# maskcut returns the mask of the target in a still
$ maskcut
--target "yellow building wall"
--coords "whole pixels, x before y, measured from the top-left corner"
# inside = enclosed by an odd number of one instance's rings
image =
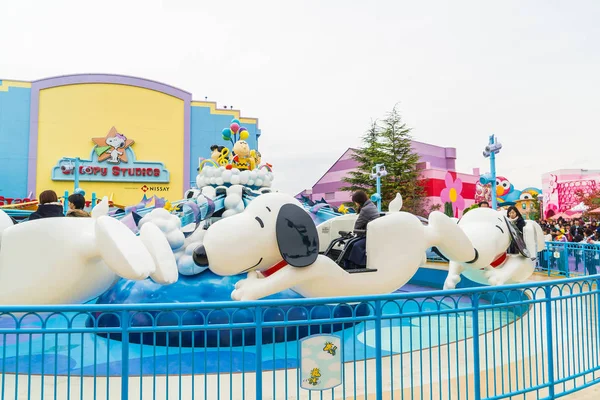
[[[62,157],[79,157],[88,161],[94,145],[92,138],[105,137],[113,126],[121,133],[136,142],[131,146],[137,161],[147,161],[162,162],[170,174],[170,183],[145,184],[152,187],[167,188],[167,191],[146,191],[147,196],[157,195],[172,200],[181,200],[183,193],[184,123],[184,101],[157,91],[131,86],[112,84],[78,84],[45,89],[40,92],[38,127],[38,146],[36,194],[51,188],[61,195],[66,190],[73,192],[73,181],[62,182],[51,180],[52,169]],[[99,198],[112,195],[114,203],[128,205],[138,203],[145,193],[141,189],[144,183],[128,182],[81,182],[80,187],[85,190],[87,200],[94,191]]]

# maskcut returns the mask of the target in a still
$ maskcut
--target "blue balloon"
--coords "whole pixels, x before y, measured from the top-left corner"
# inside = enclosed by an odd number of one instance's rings
[[[235,119],[232,119],[231,123],[235,123],[239,125],[240,125],[240,121],[239,120],[234,118]]]
[[[222,133],[223,137],[230,138],[232,133],[230,129],[228,128],[224,128],[226,129],[223,129]]]

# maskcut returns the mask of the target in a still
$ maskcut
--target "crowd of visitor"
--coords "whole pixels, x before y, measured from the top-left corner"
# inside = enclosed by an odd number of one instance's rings
[[[600,242],[600,227],[596,220],[585,221],[581,218],[572,220],[567,220],[560,218],[555,221],[541,221],[540,224],[545,234],[545,238],[547,242],[563,242],[582,243],[595,244]]]
[[[594,218],[585,219],[581,218],[567,219],[561,217],[556,220],[543,220],[538,222],[544,233],[544,239],[547,243],[546,248],[540,253],[539,265],[542,269],[557,270],[566,275],[571,271],[579,271],[583,265],[583,271],[589,274],[596,274],[600,263],[600,223]],[[507,218],[514,228],[522,234],[525,221],[516,207],[510,206],[507,210]],[[507,253],[516,254],[519,253],[512,242]],[[486,201],[482,201],[477,205],[481,208],[490,208],[490,204]]]

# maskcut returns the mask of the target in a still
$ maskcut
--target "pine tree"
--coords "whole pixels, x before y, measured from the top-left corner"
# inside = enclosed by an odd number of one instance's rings
[[[372,121],[370,129],[363,135],[362,140],[364,147],[355,150],[352,158],[359,163],[360,167],[356,170],[349,173],[350,177],[344,177],[343,181],[350,184],[350,186],[345,186],[342,190],[350,191],[363,190],[370,194],[375,193],[376,189],[375,181],[370,176],[372,167],[379,163],[385,158],[385,154],[381,150],[378,142],[380,132],[376,121]]]
[[[353,157],[359,164],[358,169],[350,173],[349,177],[344,178],[344,182],[351,184],[343,189],[353,191],[359,189],[365,190],[370,195],[376,192],[376,181],[370,177],[372,169],[377,163],[383,163],[389,174],[381,179],[382,210],[386,210],[389,202],[395,198],[396,193],[401,193],[403,200],[403,210],[419,214],[424,214],[424,189],[422,184],[419,180],[419,172],[415,169],[420,157],[412,151],[410,130],[402,120],[395,106],[380,123],[376,121],[372,123],[370,128],[363,137],[363,147],[357,150]]]

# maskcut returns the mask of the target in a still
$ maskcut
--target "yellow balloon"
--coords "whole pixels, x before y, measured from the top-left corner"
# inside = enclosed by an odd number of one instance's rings
[[[242,140],[246,140],[249,136],[249,132],[247,131],[242,131],[240,134],[240,139]]]

